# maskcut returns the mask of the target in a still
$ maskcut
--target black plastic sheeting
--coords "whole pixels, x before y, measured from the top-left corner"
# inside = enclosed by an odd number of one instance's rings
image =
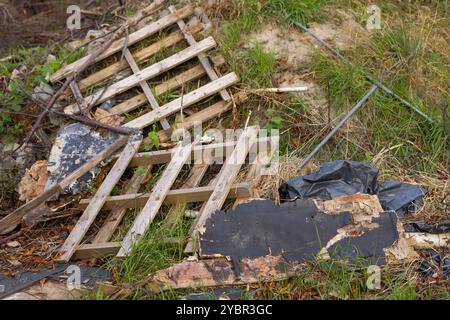
[[[450,232],[450,220],[445,220],[445,221],[438,223],[432,224],[428,224],[424,222],[414,222],[405,224],[404,227],[406,232],[424,232],[434,234],[439,234],[446,233]]]
[[[441,255],[437,252],[433,250],[424,250],[425,259],[424,259],[418,263],[417,270],[425,277],[430,277],[435,275],[439,275],[445,279],[450,279],[450,257]]]
[[[378,169],[361,162],[342,160],[337,160],[326,163],[322,166],[318,172],[309,175],[296,177],[282,184],[279,189],[280,198],[283,200],[289,200],[299,198],[316,198],[325,200],[329,200],[339,196],[350,195],[357,193],[364,193],[378,196],[384,210],[394,210],[401,217],[406,213],[414,211],[417,206],[421,204],[421,200],[427,191],[423,188],[419,186],[405,183],[392,181],[378,182]]]

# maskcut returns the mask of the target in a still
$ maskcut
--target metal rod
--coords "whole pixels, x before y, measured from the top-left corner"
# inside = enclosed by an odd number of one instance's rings
[[[378,80],[373,78],[369,75],[362,71],[364,75],[369,81],[377,86],[388,94],[392,96],[398,100],[402,103],[410,108],[431,123],[435,123],[433,119],[422,111],[417,107],[413,105],[409,102],[395,93],[390,89],[383,84]],[[321,39],[315,34],[299,22],[290,19],[291,22],[296,26],[313,37],[316,40],[323,46],[326,48],[339,58],[349,64],[355,66],[353,63],[344,56],[337,50]]]
[[[346,121],[356,112],[362,107],[367,100],[376,90],[378,86],[374,84],[349,112],[346,115],[333,129],[314,149],[302,162],[300,165],[300,169],[302,169],[324,145],[325,145]]]

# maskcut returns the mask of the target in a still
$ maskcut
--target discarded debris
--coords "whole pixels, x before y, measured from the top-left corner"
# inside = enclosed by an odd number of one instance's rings
[[[112,144],[102,152],[94,156],[90,161],[86,163],[57,184],[50,188],[40,195],[14,211],[2,219],[0,221],[0,234],[5,234],[15,229],[20,222],[21,219],[32,210],[38,207],[53,196],[57,194],[69,186],[79,178],[85,174],[102,161],[109,157],[127,141],[127,137],[120,137],[117,141]]]
[[[258,200],[238,205],[235,209],[227,212],[219,211],[212,215],[205,225],[205,232],[200,236],[199,251],[201,257],[211,257],[219,255],[226,257],[230,257],[232,261],[241,261],[243,257],[256,258],[271,255],[278,255],[283,254],[287,261],[301,263],[313,259],[325,244],[337,234],[337,230],[350,223],[352,216],[348,213],[329,215],[319,211],[313,200],[299,200],[276,206],[272,200]]]
[[[364,263],[384,264],[384,249],[393,245],[398,238],[395,212],[383,212],[376,196],[361,195],[345,196],[326,201],[315,201],[307,199],[301,199],[276,206],[271,200],[257,200],[239,205],[233,210],[216,212],[208,221],[199,242],[199,249],[200,257],[205,257],[221,256],[228,257],[233,261],[239,261],[244,257],[254,258],[269,255],[277,255],[282,254],[289,263],[300,263],[313,260],[319,256],[323,258],[327,256],[341,260],[348,260],[354,263],[358,258]],[[323,248],[328,250],[328,254],[324,256]]]
[[[97,282],[110,280],[111,276],[109,272],[101,268],[71,265],[67,264],[62,264],[50,269],[46,269],[36,272],[32,272],[28,271],[19,273],[13,276],[7,276],[0,274],[0,282],[4,287],[4,291],[0,293],[0,299],[12,300],[21,299],[32,299],[29,295],[36,295],[33,300],[38,299],[69,299],[75,297],[80,297],[82,292],[79,290],[89,290],[93,288]],[[75,267],[79,268],[81,280],[79,284],[75,284],[71,287],[67,285],[67,281],[68,277],[71,273],[69,267],[73,269]],[[70,273],[67,276],[66,272]],[[78,289],[74,291],[71,289]]]
[[[71,173],[90,161],[96,155],[104,150],[118,139],[118,135],[114,133],[108,133],[105,138],[99,133],[89,127],[79,123],[74,123],[59,129],[55,142],[51,150],[48,162],[48,170],[50,173],[45,189],[48,190],[52,187],[66,178]],[[75,194],[80,192],[86,190],[99,171],[99,168],[94,167],[87,173],[81,177],[75,182],[63,190],[62,194],[70,193]]]
[[[282,256],[267,256],[254,259],[244,258],[236,264],[239,266],[240,274],[236,276],[232,263],[224,259],[210,259],[193,262],[183,262],[172,266],[166,269],[160,270],[152,274],[145,280],[142,283],[149,291],[157,293],[167,290],[191,288],[190,289],[210,287],[231,286],[246,284],[259,283],[269,281],[277,281],[294,276],[301,268],[297,265],[288,264]]]
[[[281,199],[309,198],[330,199],[343,195],[351,195],[359,192],[378,196],[382,205],[385,210],[393,210],[402,216],[403,214],[414,211],[420,205],[422,197],[426,194],[426,190],[420,186],[397,182],[388,181],[379,183],[377,180],[378,174],[378,169],[364,163],[352,161],[340,160],[325,163],[318,172],[308,175],[294,178],[281,185],[279,191]]]
[[[414,222],[405,224],[405,231],[410,232],[422,232],[434,234],[442,234],[450,232],[450,220],[446,220],[439,223],[432,224],[428,224],[424,222]]]
[[[45,188],[49,174],[47,170],[47,161],[43,160],[39,160],[28,170],[26,170],[25,174],[16,189],[19,195],[19,200],[27,202],[33,199],[38,196],[44,192]]]
[[[450,279],[450,257],[440,254],[434,250],[429,249],[423,251],[424,259],[419,262],[417,266],[417,271],[421,273],[425,277],[430,277],[437,278],[441,277],[445,280],[446,279]]]
[[[251,90],[252,92],[259,93],[264,92],[275,93],[279,93],[298,92],[303,92],[308,90],[308,87],[282,87],[278,88],[264,88]]]

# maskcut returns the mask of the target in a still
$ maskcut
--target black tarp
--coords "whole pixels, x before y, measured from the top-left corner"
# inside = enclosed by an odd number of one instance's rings
[[[428,224],[424,222],[416,222],[408,223],[404,225],[406,233],[407,232],[424,232],[434,234],[440,234],[450,232],[450,220],[446,220],[441,222],[432,224]]]
[[[421,203],[422,197],[426,194],[426,190],[420,186],[399,182],[392,181],[378,182],[378,169],[361,162],[342,160],[335,160],[322,165],[319,171],[309,175],[301,176],[291,179],[280,186],[279,190],[280,198],[283,200],[314,198],[329,200],[341,195],[351,195],[359,192],[378,196],[383,207],[386,211],[393,210],[397,212],[400,216],[408,212],[414,211],[415,207]]]

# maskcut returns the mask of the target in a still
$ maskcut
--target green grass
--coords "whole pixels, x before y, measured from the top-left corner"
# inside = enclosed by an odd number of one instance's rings
[[[318,50],[313,57],[310,66],[320,84],[328,87],[332,102],[331,107],[337,112],[341,113],[354,105],[357,101],[371,85],[362,75],[360,70],[364,68],[373,74],[387,66],[401,66],[389,78],[388,85],[396,92],[408,98],[409,85],[413,80],[410,73],[414,66],[424,61],[416,61],[423,56],[421,42],[413,35],[407,33],[402,29],[394,31],[388,30],[374,34],[369,40],[369,45],[358,48],[351,53],[355,58],[355,67],[333,59],[326,53]],[[432,174],[439,164],[446,161],[446,151],[448,147],[443,129],[438,122],[442,121],[435,108],[423,105],[420,99],[410,99],[414,103],[433,116],[437,124],[431,125],[404,105],[379,89],[370,99],[369,103],[356,115],[366,126],[366,145],[371,146],[369,151],[374,155],[383,148],[398,145],[402,145],[395,149],[395,155],[407,168]],[[332,158],[342,157],[342,145],[338,142],[333,149],[326,151],[332,154]],[[366,153],[355,150],[353,160],[364,160]],[[372,61],[364,66],[364,61]],[[378,52],[373,50],[376,44]],[[383,58],[381,52],[386,52]]]
[[[132,284],[144,279],[148,275],[152,272],[169,267],[172,263],[180,262],[184,257],[184,243],[168,243],[166,239],[175,238],[184,240],[186,238],[189,226],[189,222],[179,218],[173,229],[165,228],[161,222],[156,221],[152,223],[150,227],[139,241],[134,245],[129,255],[122,259],[114,259],[108,263],[110,268],[115,276],[115,280],[119,283],[125,283]]]
[[[14,121],[12,115],[28,111],[26,107],[28,104],[27,98],[40,83],[47,83],[46,76],[52,73],[61,67],[61,63],[69,54],[69,49],[58,46],[54,46],[52,50],[42,47],[36,47],[30,48],[20,47],[10,52],[15,57],[13,60],[0,63],[0,79],[4,78],[9,88],[0,88],[0,127],[1,141],[6,142],[16,141],[22,133],[22,128],[21,124]],[[11,80],[12,72],[19,67],[26,67],[26,72],[23,79],[15,79]],[[67,63],[71,63],[80,57],[82,50],[77,50],[67,59]],[[48,59],[48,54],[53,54],[55,59]]]

